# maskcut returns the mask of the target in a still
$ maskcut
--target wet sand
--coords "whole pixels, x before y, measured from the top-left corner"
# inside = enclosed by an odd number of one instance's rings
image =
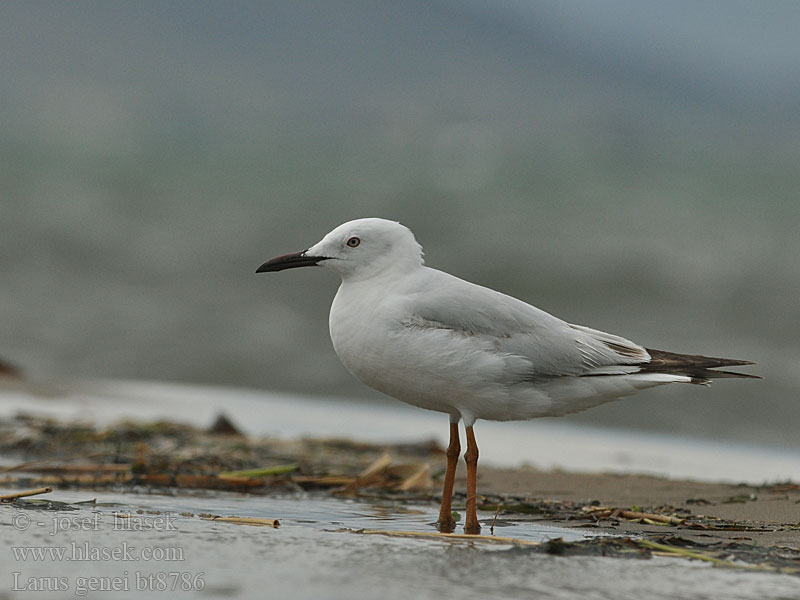
[[[690,521],[693,517],[705,519],[711,517],[732,523],[731,529],[693,530],[683,526],[658,525],[657,532],[661,534],[666,532],[677,533],[685,537],[746,540],[763,545],[800,548],[800,486],[789,483],[758,486],[679,480],[632,474],[587,474],[558,471],[540,471],[532,468],[512,469],[482,468],[479,472],[479,493],[554,500],[589,504],[593,502],[610,507],[646,507],[656,512],[676,513]],[[598,528],[617,534],[640,534],[653,531],[654,527],[619,518],[613,525],[599,521]]]

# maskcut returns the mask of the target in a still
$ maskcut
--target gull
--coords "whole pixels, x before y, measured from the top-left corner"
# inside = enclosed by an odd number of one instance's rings
[[[424,265],[422,248],[408,228],[392,220],[365,218],[341,224],[305,251],[278,256],[261,265],[256,273],[319,265],[338,273],[342,281],[330,309],[329,328],[333,346],[343,365],[364,384],[406,403],[449,415],[450,435],[438,529],[451,534],[455,528],[451,507],[457,461],[461,450],[458,424],[462,419],[465,424],[467,481],[465,534],[479,534],[481,527],[476,515],[478,449],[473,427],[477,419],[501,421],[560,416],[581,411],[648,388],[671,383],[710,384],[713,377],[759,377],[715,368],[755,364],[750,361],[681,354],[649,349],[622,337],[567,322],[515,298]]]

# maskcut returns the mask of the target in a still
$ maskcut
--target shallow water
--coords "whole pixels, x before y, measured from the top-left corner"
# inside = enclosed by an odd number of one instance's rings
[[[97,497],[97,506],[83,505],[74,510],[19,509],[9,506],[0,508],[0,525],[7,548],[3,555],[3,587],[11,598],[28,598],[34,587],[60,586],[58,591],[37,593],[37,597],[106,597],[113,590],[113,597],[244,598],[431,598],[516,598],[536,593],[538,598],[624,599],[628,598],[747,599],[796,597],[800,581],[794,577],[714,568],[704,564],[674,559],[630,560],[595,557],[558,558],[515,546],[361,535],[341,530],[359,528],[433,532],[436,507],[387,504],[306,495],[274,498],[227,494],[171,495],[101,492],[56,492],[51,499],[77,502]],[[550,527],[510,520],[495,533],[536,541],[559,537],[572,541],[596,534],[590,530]],[[279,529],[209,522],[187,514],[209,513],[281,519]],[[34,548],[64,548],[65,556],[23,557],[18,553]],[[104,552],[106,559],[83,561],[89,552]],[[115,520],[114,513],[131,513],[137,520]],[[128,528],[149,530],[120,530],[123,522]]]

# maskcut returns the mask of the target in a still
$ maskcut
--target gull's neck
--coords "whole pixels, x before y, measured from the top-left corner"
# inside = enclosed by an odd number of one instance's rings
[[[421,260],[414,261],[407,260],[400,262],[394,261],[390,263],[365,265],[363,268],[348,272],[340,272],[343,285],[358,284],[364,283],[375,286],[384,286],[396,281],[406,278],[422,271],[424,267]]]

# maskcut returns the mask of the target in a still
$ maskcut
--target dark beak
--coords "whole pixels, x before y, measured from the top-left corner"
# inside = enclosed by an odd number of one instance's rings
[[[256,273],[270,272],[279,271],[292,268],[317,265],[320,261],[325,259],[325,257],[313,256],[307,256],[304,251],[279,256],[268,261],[263,264],[257,269]]]

